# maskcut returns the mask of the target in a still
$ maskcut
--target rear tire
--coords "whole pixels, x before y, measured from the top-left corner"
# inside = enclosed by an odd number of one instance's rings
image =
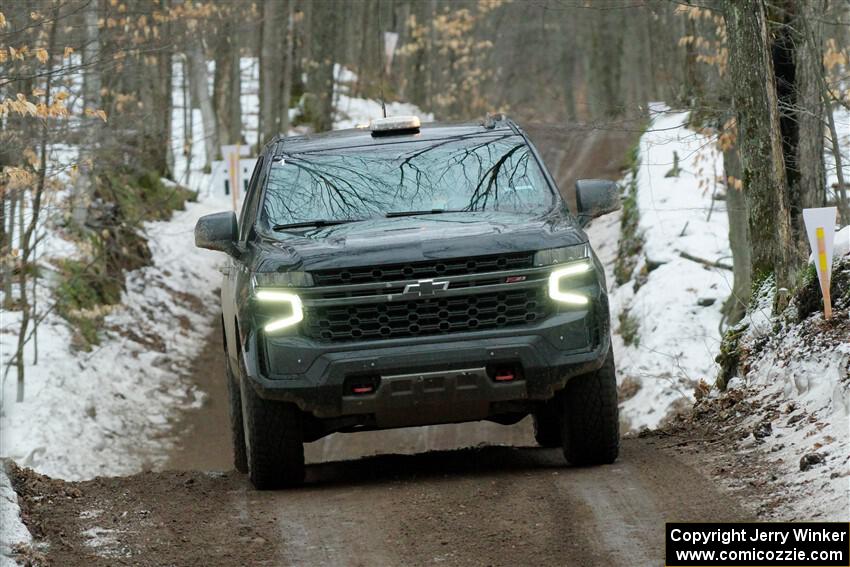
[[[230,368],[230,363],[226,359],[226,376],[229,401],[229,411],[234,462],[234,468],[241,473],[248,473],[248,468],[247,455],[245,441],[240,388]]]
[[[562,431],[564,456],[572,464],[581,466],[613,463],[617,459],[619,448],[619,422],[617,389],[613,350],[609,350],[605,362],[599,370],[589,374],[575,377],[569,381],[563,392],[564,402],[563,427]]]
[[[295,405],[288,403],[262,399],[248,382],[243,379],[241,389],[244,426],[249,479],[257,490],[266,490],[286,486],[294,486],[303,482],[305,473],[303,442],[302,419],[301,413]]]
[[[557,397],[548,401],[533,413],[533,418],[534,438],[541,447],[549,448],[562,447],[562,426],[558,403],[561,399]]]

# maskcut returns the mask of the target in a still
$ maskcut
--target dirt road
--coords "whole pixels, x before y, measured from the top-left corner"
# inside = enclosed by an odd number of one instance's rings
[[[52,565],[527,565],[662,565],[665,521],[715,521],[747,519],[747,514],[709,478],[712,460],[719,451],[694,439],[673,439],[659,435],[624,440],[619,462],[600,468],[568,468],[560,451],[535,447],[528,420],[511,427],[478,423],[328,437],[307,447],[307,484],[302,488],[277,492],[253,492],[244,476],[232,471],[219,334],[214,332],[194,366],[194,381],[208,394],[204,409],[186,416],[178,446],[164,471],[71,484],[13,470],[27,522],[37,541],[47,544],[45,555]],[[629,144],[630,136],[544,127],[531,130],[562,187],[570,187],[575,176],[617,177],[619,162]]]
[[[526,446],[490,446],[406,455],[388,454],[355,460],[335,459],[308,467],[308,484],[300,489],[276,492],[253,492],[244,476],[233,472],[164,472],[70,484],[31,476],[22,481],[24,506],[33,535],[49,542],[48,556],[54,565],[501,565],[662,565],[665,521],[717,521],[745,519],[745,514],[686,458],[673,452],[666,438],[625,439],[620,460],[614,465],[598,468],[573,468],[565,465],[559,451]],[[370,451],[363,438],[352,437],[357,447]]]

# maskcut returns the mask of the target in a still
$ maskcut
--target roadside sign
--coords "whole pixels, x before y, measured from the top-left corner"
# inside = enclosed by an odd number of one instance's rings
[[[221,146],[221,152],[225,165],[232,202],[233,210],[237,212],[241,185],[241,179],[240,156],[247,153],[248,147],[237,144],[235,145],[225,145]]]
[[[803,218],[808,238],[813,254],[814,263],[818,276],[824,300],[824,316],[827,320],[831,318],[832,314],[830,291],[831,274],[837,212],[837,207],[826,207],[824,208],[803,209]]]

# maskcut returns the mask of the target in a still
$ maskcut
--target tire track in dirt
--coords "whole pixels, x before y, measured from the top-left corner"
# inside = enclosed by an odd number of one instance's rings
[[[665,521],[738,521],[751,519],[732,498],[706,479],[704,454],[681,454],[660,445],[658,437],[624,439],[622,457],[615,465],[592,468],[568,467],[558,450],[529,447],[490,446],[407,455],[389,454],[309,465],[305,487],[275,492],[252,491],[246,478],[238,473],[162,472],[70,484],[27,473],[13,474],[28,524],[38,540],[49,543],[48,558],[56,565],[370,565],[543,565],[641,565],[662,563]]]

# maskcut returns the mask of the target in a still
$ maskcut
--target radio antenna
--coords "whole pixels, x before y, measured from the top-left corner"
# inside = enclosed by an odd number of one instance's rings
[[[380,88],[381,106],[383,115],[383,119],[387,117],[386,107],[384,97],[384,89],[383,72],[382,74]]]
[[[380,81],[380,90],[381,106],[383,115],[383,119],[387,117],[386,107],[385,102],[384,87],[386,71],[386,61],[387,55],[385,46],[384,53],[384,59],[381,72]],[[384,36],[382,6],[380,0],[378,0],[379,30],[383,39]]]

